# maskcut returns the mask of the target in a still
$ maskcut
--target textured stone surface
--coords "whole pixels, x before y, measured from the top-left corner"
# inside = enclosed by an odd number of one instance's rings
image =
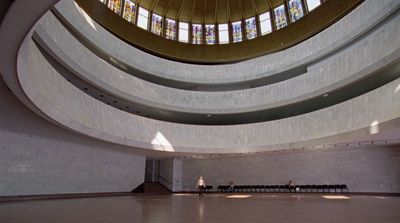
[[[213,185],[215,189],[219,185],[228,185],[231,180],[237,185],[265,185],[287,184],[291,178],[295,184],[347,184],[351,192],[377,192],[400,193],[400,145],[396,146],[373,146],[354,148],[293,152],[284,152],[261,154],[254,156],[231,158],[201,159],[197,160],[183,160],[182,170],[183,174],[183,190],[193,191],[196,180],[200,175],[204,177],[207,185]]]
[[[56,58],[83,80],[111,94],[132,102],[138,102],[152,107],[165,109],[174,111],[207,114],[245,112],[277,107],[309,99],[346,85],[351,84],[392,63],[400,57],[400,16],[395,16],[382,24],[379,28],[373,30],[351,45],[328,57],[318,58],[320,60],[309,67],[307,72],[294,78],[273,84],[251,89],[216,92],[206,92],[188,91],[166,87],[145,81],[128,74],[121,69],[116,68],[94,54],[70,34],[62,24],[56,19],[52,13],[48,13],[40,20],[40,24],[36,29],[43,45],[49,49]]]
[[[144,182],[144,157],[138,156],[131,154],[81,145],[78,143],[69,143],[58,140],[34,137],[0,130],[0,179],[0,196],[53,194],[76,193],[117,192],[129,192]]]
[[[28,109],[9,91],[1,79],[0,84],[0,180],[0,196],[77,193],[112,192],[128,192],[140,185],[144,180],[144,156],[136,155],[129,152],[116,145],[88,138],[65,130],[41,118]]]
[[[385,131],[385,122],[393,122],[386,127],[394,128],[399,124],[396,120],[400,117],[399,79],[377,89],[358,97],[330,107],[295,117],[262,123],[226,126],[213,126],[187,125],[163,122],[133,115],[116,109],[101,102],[84,93],[59,75],[55,69],[51,67],[32,42],[27,42],[20,54],[20,59],[18,65],[18,71],[21,84],[29,98],[45,113],[54,120],[67,127],[90,136],[119,144],[162,151],[176,152],[209,152],[213,153],[228,152],[247,152],[276,149],[278,144],[287,144],[291,147],[294,143],[328,137],[336,137],[342,139],[344,133],[348,137],[357,132],[362,136],[370,135],[369,130],[372,123],[378,123],[381,131]],[[162,143],[154,143],[158,137],[162,138]]]

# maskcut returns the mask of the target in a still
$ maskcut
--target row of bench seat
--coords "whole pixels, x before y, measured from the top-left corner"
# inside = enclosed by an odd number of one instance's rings
[[[332,192],[337,193],[350,192],[346,184],[335,184],[331,185],[325,184],[323,185],[295,185],[294,187],[290,187],[290,189],[288,185],[236,185],[232,188],[228,185],[219,185],[217,189],[220,192],[321,192],[323,193],[328,192]],[[211,188],[212,191],[212,185]]]

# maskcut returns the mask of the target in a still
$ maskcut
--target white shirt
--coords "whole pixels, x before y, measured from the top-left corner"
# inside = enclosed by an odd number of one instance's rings
[[[205,186],[205,184],[204,179],[200,178],[199,180],[198,178],[197,186]]]

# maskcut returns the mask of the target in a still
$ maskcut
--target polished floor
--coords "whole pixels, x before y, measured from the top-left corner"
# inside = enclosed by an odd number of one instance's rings
[[[241,223],[276,222],[283,223],[290,222],[303,223],[307,222],[324,223],[337,222],[366,223],[371,222],[400,223],[400,197],[386,196],[352,196],[333,194],[321,195],[313,194],[207,194],[201,198],[194,194],[175,194],[173,195],[141,195],[114,197],[35,201],[0,203],[0,223],[74,223],[79,222],[92,223],[134,223],[138,222],[151,223],[193,223],[197,222],[218,223]]]

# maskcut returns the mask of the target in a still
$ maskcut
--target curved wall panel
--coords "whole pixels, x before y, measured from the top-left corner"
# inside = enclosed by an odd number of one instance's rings
[[[384,68],[392,66],[400,57],[400,16],[394,16],[384,21],[380,27],[370,32],[361,39],[350,46],[316,63],[309,68],[307,73],[291,79],[274,84],[251,89],[217,92],[206,92],[188,91],[157,85],[132,76],[108,63],[95,55],[71,35],[52,14],[48,13],[41,20],[36,29],[35,40],[62,64],[82,79],[90,84],[111,94],[133,103],[140,104],[156,109],[197,114],[231,114],[266,110],[296,103],[301,103],[312,98],[319,97],[331,91],[337,91],[347,85],[353,85],[352,89],[359,88],[366,88],[361,80],[374,75],[376,80],[380,79],[382,84],[395,78],[400,75],[399,69],[395,68],[390,72],[376,72]],[[154,118],[163,120],[162,118],[151,116]],[[331,105],[326,103],[325,107]]]
[[[138,148],[144,148],[153,150],[195,153],[230,153],[262,151],[275,149],[282,145],[289,147],[301,142],[329,137],[341,137],[345,133],[348,137],[354,134],[368,136],[371,125],[379,125],[379,131],[399,126],[400,108],[400,78],[382,87],[356,98],[328,108],[295,117],[263,123],[227,126],[198,126],[168,123],[135,116],[106,105],[89,96],[77,89],[62,77],[46,60],[31,40],[27,40],[25,47],[21,48],[18,63],[18,75],[22,86],[30,100],[46,114],[61,125],[73,130],[89,136],[108,141]]]
[[[93,21],[84,11],[79,8],[77,4],[70,1],[62,1],[56,7],[56,11],[58,16],[82,37],[84,37],[92,46],[106,55],[118,64],[127,68],[131,68],[130,72],[145,73],[152,76],[179,82],[185,82],[189,85],[197,84],[202,85],[231,84],[266,78],[271,78],[277,74],[293,69],[300,66],[309,64],[339,49],[349,43],[380,23],[383,19],[398,9],[400,3],[395,0],[391,0],[377,1],[367,0],[342,19],[317,35],[297,45],[286,50],[246,61],[233,64],[219,65],[210,66],[204,65],[195,65],[182,63],[171,61],[157,57],[136,49],[117,38]]]

